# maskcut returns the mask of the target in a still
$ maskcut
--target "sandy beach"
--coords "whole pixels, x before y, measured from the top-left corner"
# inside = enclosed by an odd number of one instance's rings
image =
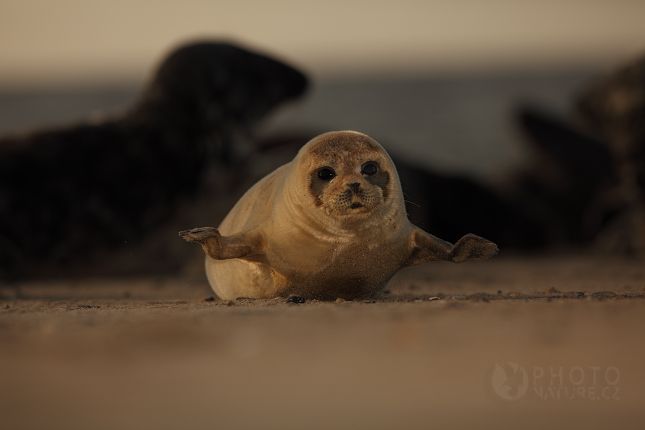
[[[437,263],[403,271],[395,277],[382,297],[373,301],[287,303],[285,299],[220,301],[211,292],[202,274],[191,274],[170,278],[161,277],[29,282],[2,286],[0,305],[0,413],[4,428],[98,429],[119,428],[371,428],[640,428],[644,419],[645,369],[642,364],[645,329],[645,268],[639,260],[592,255],[502,256],[487,261],[461,264]]]

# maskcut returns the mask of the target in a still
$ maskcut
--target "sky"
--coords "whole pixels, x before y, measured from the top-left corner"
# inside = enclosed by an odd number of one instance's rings
[[[228,39],[284,59],[318,78],[352,75],[359,76],[397,74],[447,73],[608,65],[645,50],[645,0],[549,0],[533,1],[511,0],[351,0],[299,1],[293,0],[181,1],[159,0],[0,0],[0,87],[43,87],[61,85],[92,85],[121,82],[139,82],[147,77],[165,54],[180,43],[197,39]]]

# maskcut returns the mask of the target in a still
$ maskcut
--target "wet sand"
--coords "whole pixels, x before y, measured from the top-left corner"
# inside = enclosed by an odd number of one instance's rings
[[[220,301],[214,297],[200,272],[177,277],[63,280],[0,286],[0,418],[3,428],[97,429],[304,428],[641,428],[645,418],[645,369],[643,365],[645,330],[645,264],[635,259],[565,254],[535,257],[500,256],[488,261],[461,264],[433,263],[399,273],[383,296],[375,301],[290,304],[285,299]]]

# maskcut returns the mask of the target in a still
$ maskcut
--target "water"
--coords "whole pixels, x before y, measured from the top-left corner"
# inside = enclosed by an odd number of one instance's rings
[[[530,103],[566,117],[570,114],[573,97],[580,88],[597,74],[593,69],[572,71],[530,72],[483,75],[440,76],[397,78],[336,79],[315,83],[307,96],[300,102],[278,112],[265,124],[264,133],[298,129],[321,131],[352,129],[369,134],[397,155],[440,170],[462,172],[483,178],[494,177],[520,163],[525,154],[523,140],[514,124],[514,110],[521,104]],[[0,133],[68,123],[106,111],[118,111],[134,100],[138,91],[134,85],[108,88],[63,89],[37,92],[21,91],[0,91]]]

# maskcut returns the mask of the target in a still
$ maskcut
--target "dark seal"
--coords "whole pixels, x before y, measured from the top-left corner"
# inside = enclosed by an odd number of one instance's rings
[[[40,267],[60,268],[89,261],[100,251],[117,249],[149,235],[172,216],[179,206],[199,190],[207,171],[215,171],[217,175],[234,175],[252,148],[241,146],[239,137],[248,135],[256,122],[281,103],[301,96],[307,87],[307,79],[302,73],[275,59],[226,43],[201,42],[183,46],[171,53],[161,64],[153,78],[136,103],[121,116],[98,123],[82,123],[71,127],[36,131],[26,135],[7,137],[0,140],[0,273],[15,276],[33,274]]]

